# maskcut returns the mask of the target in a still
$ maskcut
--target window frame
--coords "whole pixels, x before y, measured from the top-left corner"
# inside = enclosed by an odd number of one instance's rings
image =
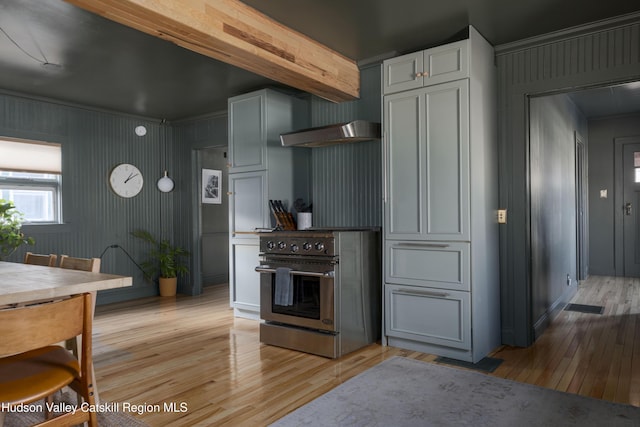
[[[31,218],[25,217],[23,225],[55,225],[63,223],[62,208],[62,146],[58,143],[0,136],[0,143],[6,155],[0,165],[0,190],[10,192],[9,197],[4,198],[15,203],[16,195],[10,193],[15,192],[41,191],[51,195],[45,195],[45,209],[51,209],[52,220],[35,220]],[[28,214],[16,204],[17,211]]]
[[[5,191],[27,191],[31,190],[36,191],[44,191],[52,194],[52,205],[53,219],[40,221],[25,217],[23,224],[27,225],[50,224],[62,224],[62,176],[59,174],[46,174],[54,176],[54,178],[48,179],[42,178],[26,177],[0,176],[0,190]],[[5,172],[15,172],[13,171],[0,170],[0,173]],[[7,199],[15,203],[12,197]],[[22,211],[19,206],[15,207],[20,211]]]

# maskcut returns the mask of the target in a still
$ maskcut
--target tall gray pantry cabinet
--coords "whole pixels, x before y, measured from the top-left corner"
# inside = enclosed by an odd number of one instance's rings
[[[497,210],[498,206],[496,111],[496,74],[493,48],[473,27],[469,27],[467,39],[387,60],[383,63],[385,192],[384,197],[384,307],[383,344],[429,353],[475,363],[500,345],[500,311]]]
[[[310,159],[308,149],[281,147],[279,134],[307,127],[309,102],[271,89],[264,89],[228,99],[229,129],[228,163],[229,173],[229,222],[230,302],[236,316],[259,319],[260,303],[260,275],[254,270],[259,262],[259,239],[256,229],[273,227],[268,200],[281,200],[285,206],[291,207],[296,197],[309,201]]]

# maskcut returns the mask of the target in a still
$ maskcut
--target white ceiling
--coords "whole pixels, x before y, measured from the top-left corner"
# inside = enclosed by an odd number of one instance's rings
[[[159,119],[175,120],[226,109],[226,98],[276,83],[257,75],[219,62],[89,13],[61,0],[0,0],[0,91],[23,94]],[[511,0],[294,0],[243,0],[248,4],[288,26],[357,61],[364,61],[412,51],[439,44],[471,23],[493,44],[497,45],[640,10],[640,4],[626,0],[540,0],[515,2]],[[617,88],[595,94],[597,102],[584,110],[610,104],[621,109],[628,98],[637,99],[636,95],[629,96],[625,89]],[[586,93],[573,96],[583,105]]]

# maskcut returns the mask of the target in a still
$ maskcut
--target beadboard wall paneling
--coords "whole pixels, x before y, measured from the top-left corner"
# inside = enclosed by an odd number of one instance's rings
[[[313,149],[313,167],[312,171],[313,197],[313,226],[381,226],[381,215],[382,203],[381,194],[382,182],[380,141],[364,142],[318,148]]]
[[[632,67],[640,62],[640,24],[636,23],[624,27],[603,31],[533,47],[508,53],[498,53],[498,58],[507,73],[509,85],[527,84],[547,80],[567,78],[584,74],[601,72],[608,73],[613,69]]]
[[[528,127],[528,100],[531,95],[549,94],[596,86],[640,80],[640,15],[636,14],[572,29],[561,33],[496,47],[496,56],[498,71],[499,151],[500,175],[500,206],[509,210],[509,221],[500,228],[502,339],[504,345],[528,346],[533,342],[534,332],[531,310],[531,258],[530,177]]]
[[[369,141],[330,146],[312,149],[312,186],[313,226],[382,226],[382,149],[380,140]],[[346,122],[357,119],[363,119],[379,123],[381,119],[381,65],[377,64],[361,69],[361,96],[359,100],[337,104],[315,97],[311,98],[311,123],[313,127]]]
[[[106,248],[117,243],[139,263],[144,260],[149,247],[141,241],[130,236],[132,229],[143,228],[159,236],[169,236],[172,230],[164,225],[172,213],[171,196],[162,195],[156,188],[155,183],[162,173],[162,145],[160,124],[156,121],[68,106],[14,95],[0,94],[0,136],[5,136],[62,143],[62,164],[63,224],[23,226],[25,233],[35,238],[36,244],[31,247],[23,247],[8,260],[20,262],[26,250],[41,253],[52,253],[83,257],[102,257],[101,272],[133,276],[133,287],[115,290],[101,291],[98,296],[98,304],[158,294],[156,286],[145,281],[141,272],[120,248]],[[108,182],[109,173],[114,166],[123,162],[135,164],[142,171],[145,180],[141,194],[131,199],[122,199],[111,191]],[[147,135],[142,138],[135,135],[134,128],[141,124],[147,127]]]
[[[56,105],[54,109],[52,104],[36,102],[30,99],[13,96],[4,96],[0,91],[0,124],[1,136],[12,136],[17,137],[18,133],[21,138],[47,141],[52,142],[59,142],[67,136],[68,132],[68,118],[71,108],[60,105]],[[34,116],[39,119],[34,121]]]

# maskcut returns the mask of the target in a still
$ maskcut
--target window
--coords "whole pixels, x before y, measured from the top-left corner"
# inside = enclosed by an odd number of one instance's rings
[[[0,199],[13,201],[17,209],[25,214],[25,223],[61,223],[61,148],[59,144],[11,139],[5,138],[0,140]]]

